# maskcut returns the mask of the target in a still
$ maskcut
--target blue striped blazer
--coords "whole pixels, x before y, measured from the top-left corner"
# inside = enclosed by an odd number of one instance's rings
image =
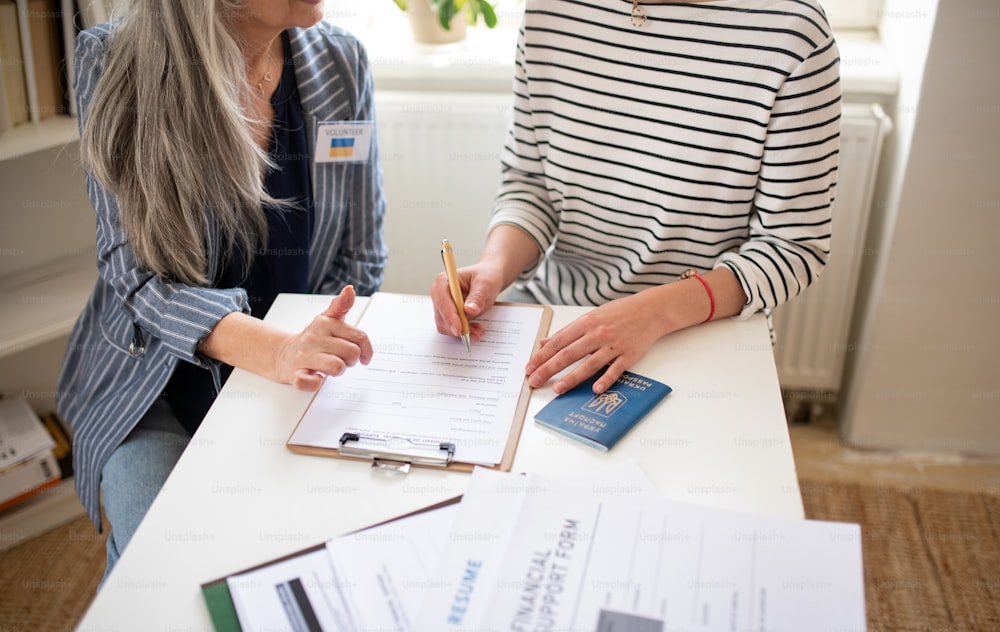
[[[74,476],[78,495],[97,528],[101,529],[99,493],[101,472],[107,460],[163,390],[178,362],[187,361],[210,369],[219,385],[219,363],[198,354],[197,347],[222,317],[233,311],[251,312],[244,290],[195,287],[169,282],[139,266],[121,228],[116,199],[88,173],[85,184],[97,217],[96,240],[99,277],[91,297],[73,329],[61,371],[57,395],[57,409],[73,430]],[[352,283],[359,295],[367,295],[379,289],[388,255],[382,232],[385,209],[375,135],[372,140],[372,154],[366,163],[312,163],[314,214],[310,256],[309,290],[329,295]],[[309,29],[290,29],[289,34],[298,88],[311,148],[313,152],[318,121],[374,120],[373,83],[365,51],[359,41],[341,29],[323,22]],[[75,56],[75,86],[81,127],[102,68],[105,51],[113,25],[102,25],[79,33]],[[207,261],[219,262],[220,243],[209,238]]]

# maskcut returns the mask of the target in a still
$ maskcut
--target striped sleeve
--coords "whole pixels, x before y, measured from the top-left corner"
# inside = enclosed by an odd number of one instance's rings
[[[796,296],[819,276],[829,259],[832,228],[832,204],[835,196],[839,154],[840,104],[839,53],[832,36],[814,51],[785,82],[777,95],[768,128],[750,223],[750,237],[736,253],[725,253],[716,265],[726,265],[735,273],[748,297],[740,317],[747,317],[761,309],[775,307]]]
[[[521,228],[535,241],[539,251],[539,259],[530,267],[522,273],[522,278],[529,278],[541,260],[541,254],[547,250],[556,236],[558,225],[557,214],[549,199],[544,179],[544,167],[532,116],[525,64],[525,32],[523,24],[518,34],[513,91],[513,113],[511,126],[508,131],[501,157],[502,182],[498,192],[489,228],[502,224],[510,224]]]

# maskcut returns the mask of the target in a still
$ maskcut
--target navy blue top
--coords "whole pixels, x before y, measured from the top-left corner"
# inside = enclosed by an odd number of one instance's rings
[[[274,116],[269,155],[275,166],[265,174],[264,185],[268,194],[287,203],[282,207],[264,206],[269,230],[266,247],[256,253],[248,271],[244,253],[237,248],[223,267],[213,286],[222,288],[241,287],[246,290],[252,313],[260,318],[267,312],[279,292],[304,293],[308,291],[309,255],[313,213],[310,173],[311,159],[303,114],[299,98],[287,33],[282,33],[284,61],[278,86],[271,98]],[[187,362],[180,362],[163,393],[182,425],[193,434],[215,399],[216,394],[210,371]],[[233,367],[223,366],[222,375],[223,383],[230,376]]]

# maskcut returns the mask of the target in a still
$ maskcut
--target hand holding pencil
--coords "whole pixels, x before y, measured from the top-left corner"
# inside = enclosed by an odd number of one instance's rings
[[[508,241],[502,240],[496,245],[485,248],[478,262],[456,269],[452,243],[443,239],[441,253],[445,270],[437,275],[430,289],[430,293],[434,306],[434,316],[438,333],[459,337],[468,332],[470,343],[478,342],[485,333],[484,324],[476,319],[490,310],[505,287],[517,277],[517,271],[524,267],[519,259],[509,266],[505,265]],[[491,235],[503,235],[512,232],[521,233],[518,229],[503,225],[492,230]],[[537,251],[533,241],[528,240],[527,248],[533,252]],[[504,253],[499,258],[496,253]]]
[[[451,297],[457,310],[461,324],[461,337],[466,347],[467,351],[471,353],[471,338],[469,322],[464,307],[464,301],[457,269],[455,262],[453,250],[449,241],[445,238],[442,242],[441,253]]]

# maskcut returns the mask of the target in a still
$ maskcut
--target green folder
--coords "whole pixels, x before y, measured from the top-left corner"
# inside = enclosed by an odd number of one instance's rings
[[[242,632],[232,599],[225,578],[202,586],[202,594],[208,608],[214,629],[218,632]]]

